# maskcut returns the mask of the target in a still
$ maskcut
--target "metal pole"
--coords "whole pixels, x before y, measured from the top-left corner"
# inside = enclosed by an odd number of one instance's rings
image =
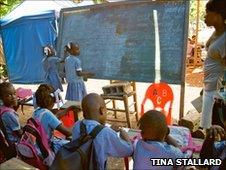
[[[198,41],[199,27],[199,22],[200,14],[199,16],[200,10],[200,0],[197,0],[197,9],[196,24],[196,35],[195,44],[194,59],[194,63],[195,67],[197,63],[197,53]]]
[[[189,6],[190,2],[189,0],[184,2],[186,2],[186,17],[187,15],[185,22],[185,26],[184,43],[184,48],[183,46],[184,50],[183,53],[182,70],[181,81],[180,98],[179,113],[179,121],[184,115],[184,109],[185,93],[185,75],[186,63],[187,49],[186,51],[187,47],[187,42],[188,32],[188,28],[189,18],[188,20],[189,12]]]

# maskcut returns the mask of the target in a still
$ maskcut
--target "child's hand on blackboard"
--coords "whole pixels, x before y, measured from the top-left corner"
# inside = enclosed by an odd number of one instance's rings
[[[93,73],[89,72],[87,76],[88,77],[94,77],[95,75],[95,73]]]
[[[82,73],[78,76],[83,76],[83,80],[86,81],[87,81],[87,78],[90,78],[95,76],[95,74],[90,72],[85,71],[81,72]]]

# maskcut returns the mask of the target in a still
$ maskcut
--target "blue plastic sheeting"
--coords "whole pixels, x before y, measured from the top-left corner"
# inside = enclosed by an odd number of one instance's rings
[[[18,19],[16,22],[12,22],[2,27],[1,32],[3,40],[3,44],[7,67],[8,71],[8,75],[11,82],[16,83],[22,83],[26,84],[31,83],[39,83],[43,82],[44,78],[44,71],[42,66],[42,62],[41,62],[43,58],[42,47],[47,44],[54,44],[55,39],[57,34],[55,30],[55,14],[52,12],[48,13],[35,16],[27,17]]]
[[[9,22],[13,22],[18,19],[22,17],[31,16],[35,16],[40,14],[44,14],[46,10],[47,11],[54,10],[56,14],[57,18],[59,14],[59,11],[63,8],[78,6],[76,4],[69,0],[34,0],[36,1],[30,0],[24,0],[21,4],[16,7],[15,9],[2,19],[1,18],[0,23],[2,26],[11,23]]]
[[[44,80],[44,72],[42,64],[43,55],[42,51],[42,47],[47,44],[54,45],[55,47],[57,34],[56,23],[56,18],[58,17],[59,11],[63,8],[75,6],[77,5],[71,1],[67,0],[63,1],[33,1],[25,0],[16,8],[10,13],[2,19],[0,21],[0,32],[2,39],[7,68],[9,78],[12,83],[31,84],[42,83]]]

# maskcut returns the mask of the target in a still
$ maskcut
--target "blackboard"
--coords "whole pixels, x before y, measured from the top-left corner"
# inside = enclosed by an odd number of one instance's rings
[[[185,56],[188,24],[188,16],[189,0],[158,0],[154,1],[150,0],[142,1],[128,1],[87,6],[83,7],[68,8],[64,9],[60,12],[60,18],[58,43],[58,52],[62,57],[64,46],[69,42],[76,42],[80,44],[80,59],[82,63],[83,70],[90,71],[96,73],[94,78],[103,79],[110,79],[125,80],[143,82],[154,82],[156,79],[173,84],[181,84],[183,77],[183,72]]]

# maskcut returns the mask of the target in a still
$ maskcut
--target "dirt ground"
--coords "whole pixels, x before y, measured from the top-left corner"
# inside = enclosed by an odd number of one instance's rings
[[[185,80],[188,85],[192,87],[202,87],[203,83],[202,85],[203,81],[203,74],[202,67],[192,68],[194,67],[188,67],[186,70],[186,75]]]

